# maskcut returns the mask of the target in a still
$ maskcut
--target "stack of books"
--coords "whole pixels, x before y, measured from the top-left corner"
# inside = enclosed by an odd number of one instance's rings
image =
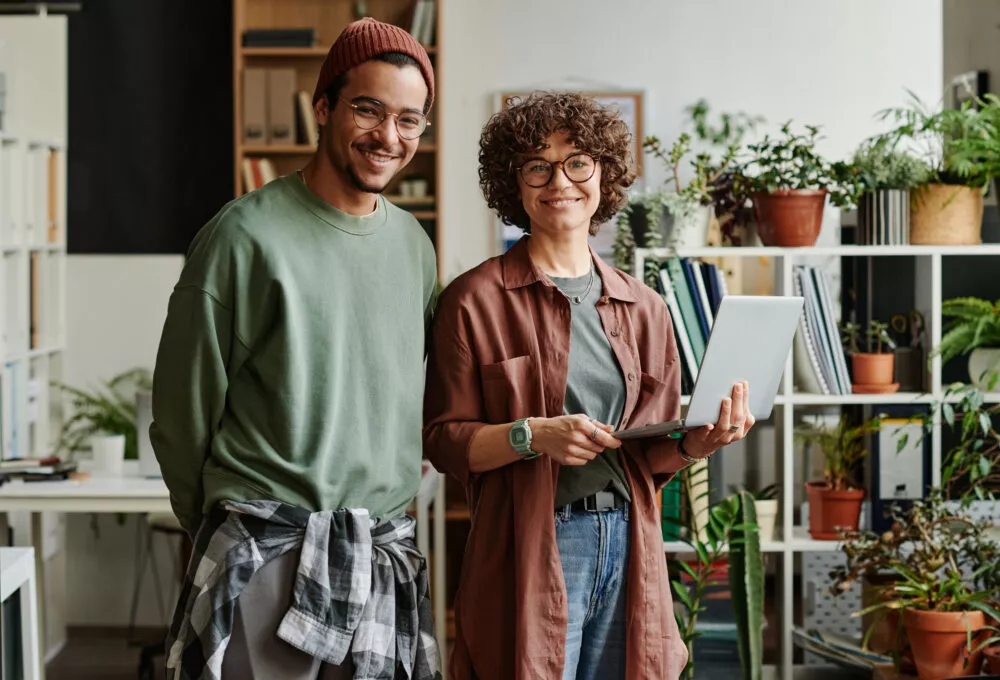
[[[829,278],[826,272],[815,267],[804,265],[795,265],[793,272],[793,293],[805,298],[804,312],[796,334],[794,349],[796,382],[802,392],[828,395],[847,395],[853,392],[837,321],[834,315]]]
[[[57,457],[47,457],[45,458],[21,458],[0,460],[0,483],[13,479],[22,479],[26,481],[46,481],[67,479],[71,473],[76,471],[78,464],[74,461],[64,461]]]
[[[726,284],[722,273],[715,265],[686,258],[671,258],[662,263],[659,274],[659,291],[666,303],[671,316],[682,367],[682,394],[690,394],[704,356],[707,343],[721,299],[726,295]]]

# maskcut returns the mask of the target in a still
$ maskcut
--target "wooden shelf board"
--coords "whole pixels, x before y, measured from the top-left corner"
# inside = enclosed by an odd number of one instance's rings
[[[270,155],[308,155],[314,153],[316,149],[309,145],[247,145],[241,147],[243,155],[251,156]]]
[[[411,214],[418,220],[433,220],[437,219],[438,212],[434,211],[422,211],[410,210]]]
[[[385,199],[403,208],[424,205],[433,205],[437,199],[433,196],[414,197],[399,195],[385,195]]]

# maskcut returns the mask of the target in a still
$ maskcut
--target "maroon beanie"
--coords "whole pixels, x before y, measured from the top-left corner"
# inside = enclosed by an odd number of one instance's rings
[[[333,44],[322,66],[313,98],[314,105],[337,77],[380,54],[395,52],[405,54],[413,58],[418,64],[428,88],[428,110],[432,104],[434,97],[434,75],[429,56],[423,46],[409,33],[402,28],[394,25],[383,23],[371,18],[364,18],[348,25]]]

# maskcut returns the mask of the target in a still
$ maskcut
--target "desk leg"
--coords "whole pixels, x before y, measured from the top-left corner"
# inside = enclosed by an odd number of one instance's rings
[[[44,662],[41,655],[39,638],[40,632],[38,613],[38,596],[36,586],[37,575],[32,575],[20,590],[22,652],[24,680],[42,680],[44,676]],[[35,548],[35,553],[37,556],[39,549]]]
[[[35,572],[34,585],[32,589],[36,605],[33,614],[36,621],[35,629],[38,633],[33,636],[36,641],[36,650],[33,658],[38,667],[35,675],[28,674],[26,678],[36,678],[40,680],[45,680],[46,676],[44,658],[46,643],[44,606],[45,608],[45,601],[43,539],[42,514],[38,512],[32,512],[30,521],[31,525],[31,542],[34,549],[35,565]]]

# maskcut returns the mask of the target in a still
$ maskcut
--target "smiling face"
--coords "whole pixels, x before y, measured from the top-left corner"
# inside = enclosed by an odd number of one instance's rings
[[[553,236],[577,232],[587,235],[594,215],[600,205],[601,166],[595,161],[596,167],[591,168],[586,157],[577,156],[582,150],[572,143],[567,132],[560,131],[548,136],[543,149],[535,153],[522,155],[516,164],[522,166],[517,178],[521,202],[531,222],[531,232],[535,234],[542,233]],[[554,165],[551,178],[545,186],[530,186],[541,182],[534,179],[525,180],[525,176],[543,178],[544,166],[539,159]],[[569,177],[582,178],[592,169],[594,174],[586,181],[574,182]]]
[[[351,70],[337,100],[329,102],[323,96],[316,106],[317,123],[324,128],[322,148],[338,175],[357,191],[365,193],[381,193],[395,175],[411,161],[417,149],[419,139],[405,139],[400,136],[397,127],[397,116],[389,115],[372,129],[363,129],[355,119],[371,119],[380,106],[390,114],[399,114],[401,127],[407,124],[407,114],[422,114],[429,91],[419,69],[413,66],[400,66],[376,60],[363,63]]]

